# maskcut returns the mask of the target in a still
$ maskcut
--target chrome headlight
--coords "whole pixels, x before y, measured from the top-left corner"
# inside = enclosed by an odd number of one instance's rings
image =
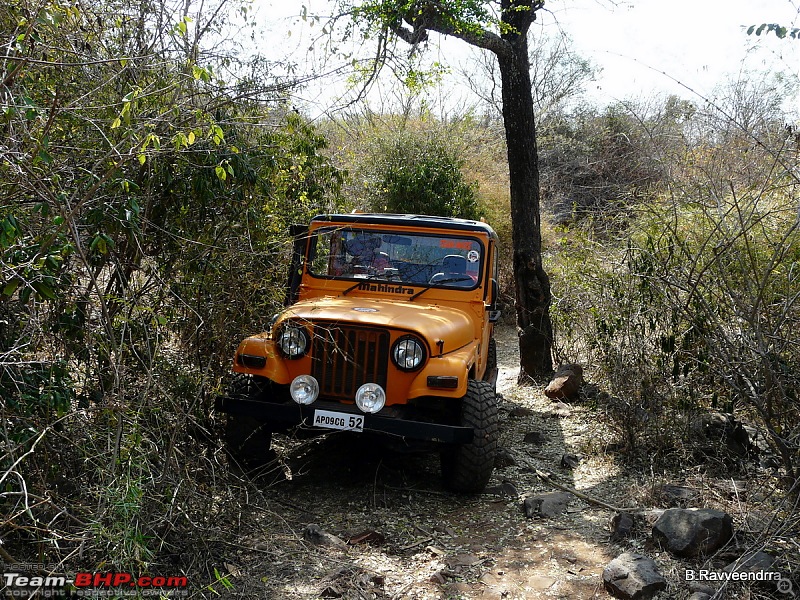
[[[308,351],[309,345],[309,338],[305,329],[296,325],[289,324],[285,326],[279,334],[277,341],[277,345],[285,357],[289,359],[296,359],[302,357]]]
[[[377,413],[382,409],[386,401],[386,396],[385,392],[381,386],[375,383],[365,383],[357,390],[355,398],[356,404],[360,410],[366,413]]]
[[[319,394],[319,385],[317,381],[313,376],[307,375],[300,375],[294,379],[290,385],[290,395],[295,402],[301,405],[310,405],[316,400]]]
[[[392,359],[395,365],[400,369],[406,371],[410,371],[418,369],[423,363],[426,357],[425,347],[421,341],[412,336],[404,336],[397,340],[392,349]]]

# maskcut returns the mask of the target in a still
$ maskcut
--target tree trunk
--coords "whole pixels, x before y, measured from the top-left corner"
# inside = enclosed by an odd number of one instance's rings
[[[514,51],[508,56],[498,56],[502,81],[503,115],[506,138],[510,180],[510,196],[512,227],[512,238],[514,250],[513,265],[516,293],[516,314],[520,337],[520,380],[543,377],[552,373],[552,327],[549,314],[551,295],[549,279],[542,265],[538,156],[527,44],[526,36],[520,36],[512,42]]]
[[[397,12],[385,15],[386,25],[403,40],[414,45],[427,39],[427,29],[460,38],[470,44],[492,52],[497,56],[501,74],[504,122],[510,178],[510,197],[514,254],[513,265],[516,293],[516,311],[520,337],[520,380],[543,377],[552,373],[552,327],[549,315],[551,297],[549,280],[542,266],[538,157],[527,36],[537,10],[543,7],[543,0],[500,0],[501,25],[499,34],[485,28],[485,22],[473,27],[455,26],[476,16],[459,3],[424,1],[417,3],[387,3],[415,7],[402,15],[407,26],[397,22]]]

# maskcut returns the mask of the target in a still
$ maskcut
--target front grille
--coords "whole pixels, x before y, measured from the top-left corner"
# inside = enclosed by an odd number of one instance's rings
[[[312,375],[319,381],[321,395],[343,398],[354,399],[357,389],[365,383],[377,383],[385,389],[389,352],[389,332],[384,330],[331,326],[315,326],[312,347]]]

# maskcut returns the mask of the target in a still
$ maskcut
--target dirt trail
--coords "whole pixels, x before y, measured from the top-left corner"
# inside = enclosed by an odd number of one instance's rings
[[[555,490],[537,478],[536,469],[549,471],[561,482],[614,503],[626,490],[618,488],[606,458],[596,459],[585,453],[587,439],[594,439],[591,416],[575,405],[559,414],[537,387],[517,387],[518,358],[514,330],[504,329],[497,333],[500,376],[502,446],[509,465],[497,468],[488,490],[480,495],[463,497],[445,492],[439,481],[437,456],[407,455],[384,451],[353,435],[334,435],[301,442],[284,439],[282,475],[264,482],[259,498],[249,498],[237,523],[250,531],[236,552],[229,553],[226,560],[237,597],[297,598],[520,599],[553,598],[608,598],[602,588],[601,571],[611,558],[607,524],[612,513],[572,497],[566,512],[549,519],[527,519],[521,506],[525,497]],[[303,532],[310,523],[343,540],[366,531],[376,531],[385,542],[347,546],[317,544]],[[559,466],[564,452],[583,453],[581,462],[573,472]],[[246,549],[260,548],[258,554]]]

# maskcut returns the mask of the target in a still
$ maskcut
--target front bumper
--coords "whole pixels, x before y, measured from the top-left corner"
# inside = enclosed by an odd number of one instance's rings
[[[410,420],[391,415],[391,406],[375,414],[363,414],[356,406],[320,400],[309,406],[302,406],[292,402],[272,403],[236,397],[216,397],[214,410],[231,414],[249,416],[288,427],[295,426],[303,426],[320,431],[332,431],[311,426],[315,410],[319,409],[364,416],[364,431],[410,439],[446,443],[462,444],[471,442],[474,434],[473,428]]]

